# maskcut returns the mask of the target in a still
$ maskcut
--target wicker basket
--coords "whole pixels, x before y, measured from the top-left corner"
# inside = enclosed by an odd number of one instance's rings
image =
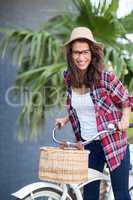
[[[54,147],[44,147],[40,148],[40,153],[39,172],[39,177],[41,180],[45,180],[60,183],[64,183],[68,184],[77,183],[81,183],[88,180],[88,156],[89,152],[85,150],[67,149],[62,150],[62,149]]]

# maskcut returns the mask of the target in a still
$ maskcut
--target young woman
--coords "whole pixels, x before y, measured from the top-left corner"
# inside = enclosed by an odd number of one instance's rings
[[[56,119],[56,123],[60,123],[62,129],[69,120],[71,122],[77,142],[77,148],[83,148],[80,141],[87,140],[100,131],[106,130],[109,123],[115,124],[119,130],[115,131],[115,133],[111,135],[102,135],[92,143],[85,147],[91,151],[89,159],[89,167],[98,170],[102,172],[106,162],[109,168],[114,195],[116,200],[131,200],[128,191],[129,163],[130,165],[129,150],[127,140],[126,131],[129,125],[129,119],[131,107],[131,98],[122,84],[113,73],[104,70],[103,55],[103,46],[94,40],[92,33],[87,27],[77,27],[72,32],[69,41],[65,44],[68,67],[64,74],[64,78],[67,90],[67,103],[68,115],[62,118]],[[99,188],[100,182],[96,181],[84,187],[84,200],[99,200]]]

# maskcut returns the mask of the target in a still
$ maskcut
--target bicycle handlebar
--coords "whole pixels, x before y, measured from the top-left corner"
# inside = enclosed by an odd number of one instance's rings
[[[84,146],[90,143],[94,140],[99,136],[106,133],[111,134],[109,135],[113,134],[113,133],[116,129],[115,125],[114,124],[110,124],[109,123],[108,128],[109,129],[105,130],[99,132],[89,140],[82,142],[81,142]],[[56,130],[60,128],[59,127],[58,124],[53,130],[53,139],[56,143],[61,144],[63,143],[62,141],[55,138]],[[76,143],[71,142],[67,141],[65,143],[68,147],[75,147]],[[129,126],[129,128],[133,128],[133,123],[130,123]]]

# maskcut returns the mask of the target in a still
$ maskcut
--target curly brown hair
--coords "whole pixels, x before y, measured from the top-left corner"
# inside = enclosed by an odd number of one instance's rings
[[[73,87],[80,88],[83,84],[87,87],[92,88],[92,86],[97,84],[97,83],[100,78],[101,73],[104,68],[104,64],[103,57],[104,59],[103,45],[99,44],[93,43],[87,39],[81,38],[72,42],[68,45],[66,53],[68,66],[68,70],[70,71],[71,84]],[[85,74],[83,79],[81,79],[80,74],[78,69],[74,64],[72,57],[72,46],[75,41],[83,42],[87,42],[89,45],[91,52],[92,59],[90,64],[88,68],[86,73]]]

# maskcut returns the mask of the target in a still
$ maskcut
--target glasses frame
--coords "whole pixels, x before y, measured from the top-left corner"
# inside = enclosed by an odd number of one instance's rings
[[[91,50],[90,49],[86,49],[81,51],[76,50],[72,50],[72,55],[74,58],[78,58],[82,53],[83,56],[88,58],[90,56]]]

